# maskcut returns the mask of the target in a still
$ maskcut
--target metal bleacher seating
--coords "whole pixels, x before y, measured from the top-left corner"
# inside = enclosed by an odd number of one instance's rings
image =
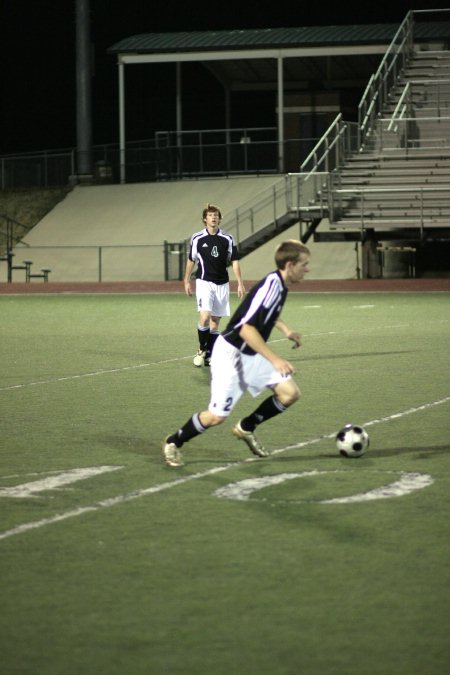
[[[424,249],[426,242],[450,242],[450,52],[447,48],[423,51],[414,46],[412,21],[404,21],[397,41],[392,43],[377,72],[371,79],[359,107],[358,123],[345,123],[340,115],[302,165],[303,182],[314,182],[314,196],[309,205],[310,219],[328,217],[330,232],[314,231],[314,241],[354,241],[376,243],[381,276],[385,253],[408,253],[408,274],[414,274],[415,261],[411,259],[416,248]]]
[[[414,12],[409,12],[385,54],[376,73],[370,79],[358,108],[358,122],[346,122],[340,113],[301,165],[299,174],[289,174],[286,190],[287,216],[295,217],[308,226],[303,238],[306,242],[312,235],[315,242],[360,242],[366,260],[362,270],[363,276],[382,276],[385,262],[394,256],[405,258],[404,273],[410,276],[416,273],[416,249],[427,257],[426,248],[439,244],[442,253],[450,244],[450,54],[448,42],[423,48],[414,42]],[[255,231],[248,244],[261,239],[263,231]],[[282,218],[277,217],[266,230],[282,224]],[[450,263],[444,262],[446,273],[450,273]],[[370,256],[376,259],[376,265],[371,264]]]
[[[448,227],[450,222],[450,52],[413,53],[411,60],[393,89],[362,150],[351,154],[337,173],[334,216],[334,220],[339,227],[359,227],[380,226],[394,228],[407,226],[411,228]]]

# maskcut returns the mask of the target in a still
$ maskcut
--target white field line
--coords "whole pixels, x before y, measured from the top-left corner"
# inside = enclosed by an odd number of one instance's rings
[[[369,491],[336,498],[317,500],[276,500],[277,503],[294,504],[301,504],[310,503],[335,505],[362,502],[404,496],[414,491],[430,486],[434,482],[431,476],[426,474],[400,472],[400,479]],[[214,491],[212,495],[222,498],[240,501],[269,501],[264,497],[253,497],[253,493],[258,492],[266,487],[277,485],[289,480],[313,476],[318,477],[329,474],[344,473],[344,470],[338,470],[324,471],[312,470],[298,473],[285,473],[245,479],[229,484]],[[374,472],[369,469],[370,473]]]
[[[119,470],[125,467],[113,465],[103,465],[94,467],[77,468],[66,471],[52,472],[43,479],[20,484],[13,487],[4,487],[0,488],[0,497],[21,498],[35,498],[36,493],[52,490],[58,490],[64,486],[69,485],[79,480],[83,480],[106,472]]]
[[[6,531],[0,533],[0,540],[35,529],[102,509],[121,504],[149,495],[154,494],[185,484],[189,482],[223,472],[230,468],[240,466],[253,461],[262,461],[256,457],[215,467],[211,469],[147,488],[99,501],[90,506],[82,507],[36,521],[28,522]],[[434,401],[387,416],[366,422],[363,426],[370,426],[381,423],[386,422],[419,412],[450,402],[450,395],[440,400]],[[274,450],[271,455],[279,454],[289,450],[303,448],[317,443],[325,439],[335,438],[337,431],[292,445]]]
[[[57,383],[114,373],[118,373],[156,366],[169,363],[173,363],[193,358],[193,355],[166,359],[156,361],[109,369],[100,369],[96,371],[40,380],[3,387],[0,387],[0,392],[22,389],[28,387]],[[303,337],[319,337],[351,333],[355,331],[351,329],[344,331],[332,331],[304,334]],[[374,327],[375,330],[396,328],[403,327],[412,327],[410,322],[402,324],[379,326]],[[270,343],[286,342],[287,338],[272,339]],[[448,323],[449,320],[444,319],[428,323]]]
[[[192,358],[192,356],[186,356],[184,357],[180,357],[158,361],[133,365],[110,369],[99,369],[101,370],[91,372],[41,380],[4,387],[0,387],[0,392],[40,385],[56,383],[107,374],[124,372],[137,369],[160,365],[165,363],[176,362]]]

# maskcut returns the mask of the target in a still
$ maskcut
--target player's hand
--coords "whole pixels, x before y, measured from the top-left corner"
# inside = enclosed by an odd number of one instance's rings
[[[278,356],[273,362],[274,367],[283,375],[288,375],[295,374],[295,369],[293,365],[288,361]]]
[[[245,288],[243,284],[240,284],[239,283],[237,293],[238,291],[238,298],[240,299],[244,297],[246,290],[245,292]]]
[[[191,283],[190,281],[186,281],[188,282],[184,282],[185,292],[187,296],[192,296],[192,292]]]
[[[290,332],[287,337],[296,344],[292,345],[292,349],[300,348],[301,344],[301,334],[300,334],[296,332]]]

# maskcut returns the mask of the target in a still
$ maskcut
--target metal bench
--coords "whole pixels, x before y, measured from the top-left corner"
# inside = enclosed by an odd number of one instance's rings
[[[41,268],[41,273],[33,274],[29,274],[29,276],[28,281],[32,279],[33,278],[42,278],[44,282],[48,282],[48,277],[51,271],[51,269],[47,268]]]
[[[31,273],[31,266],[34,262],[29,260],[24,260],[22,265],[13,265],[11,266],[11,270],[24,270],[25,272],[25,280],[27,283],[30,279]]]

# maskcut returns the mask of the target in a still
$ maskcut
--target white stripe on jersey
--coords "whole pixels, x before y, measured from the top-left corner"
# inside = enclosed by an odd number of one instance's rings
[[[200,278],[203,279],[204,277],[205,272],[203,259],[201,256],[197,256],[197,263],[199,268],[200,266],[201,270]]]
[[[275,272],[268,275],[264,283],[255,295],[246,313],[242,318],[238,325],[241,326],[249,321],[250,318],[257,312],[261,305],[270,310],[265,320],[265,324],[269,319],[273,312],[277,307],[282,294],[282,288],[280,280],[277,274]]]
[[[193,234],[191,238],[189,255],[189,259],[197,263],[198,268],[196,277],[205,280],[215,280],[220,278],[220,283],[225,283],[228,279],[228,274],[227,267],[230,263],[233,257],[234,241],[233,236],[223,230],[219,229],[215,235],[211,235],[206,228]],[[217,260],[217,264],[205,257],[203,249],[214,241],[216,236],[218,240],[213,244],[221,250],[219,255],[213,255]],[[208,257],[211,255],[207,247]],[[239,259],[236,255],[234,259]],[[225,247],[222,246],[225,241]]]
[[[195,261],[197,256],[201,256],[201,252],[198,247],[199,240],[208,236],[214,236],[210,235],[206,228],[202,230],[193,234],[191,238],[191,242],[192,256]],[[232,252],[233,243],[233,239],[232,235],[223,230],[219,229],[215,236],[219,236],[227,241],[228,255],[228,259],[230,259]]]

